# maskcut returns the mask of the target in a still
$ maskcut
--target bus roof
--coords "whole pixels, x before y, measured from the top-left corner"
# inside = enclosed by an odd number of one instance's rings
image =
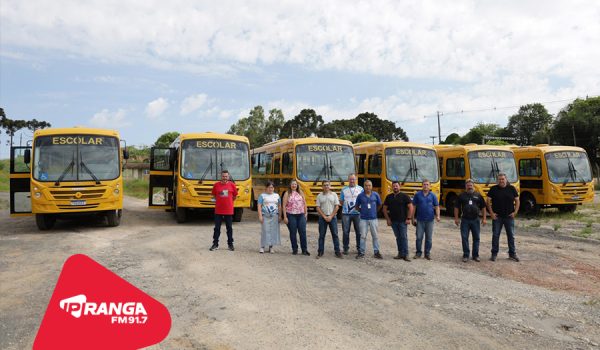
[[[295,146],[305,144],[316,144],[320,143],[335,144],[343,145],[352,146],[351,142],[347,140],[336,139],[332,138],[306,137],[308,138],[281,139],[266,144],[253,150],[254,151],[260,151],[271,148],[275,146],[278,146],[291,144]]]
[[[573,146],[553,145],[543,144],[539,144],[534,146],[516,146],[512,147],[514,153],[529,151],[539,151],[544,154],[550,152],[564,151],[581,152],[586,152],[584,148]]]
[[[470,144],[462,145],[438,145],[444,147],[439,147],[436,144],[435,148],[440,155],[447,152],[451,152],[460,151],[467,152],[479,150],[504,150],[512,152],[513,148],[509,146],[501,145],[484,145],[474,144]]]
[[[403,141],[399,140],[395,141],[370,142],[363,142],[354,144],[354,149],[357,150],[373,147],[391,148],[392,147],[412,147],[423,148],[432,150],[436,150],[433,145]]]
[[[179,142],[188,139],[214,139],[214,138],[230,140],[249,143],[248,137],[231,134],[227,134],[211,132],[201,132],[199,133],[183,133],[178,136]]]
[[[119,138],[119,133],[115,130],[95,128],[81,127],[71,127],[69,128],[53,128],[39,129],[34,132],[34,137],[55,135],[70,134],[87,134],[94,135],[113,136]]]

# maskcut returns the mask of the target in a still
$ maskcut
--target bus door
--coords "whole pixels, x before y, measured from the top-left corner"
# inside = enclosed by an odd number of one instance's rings
[[[148,206],[152,208],[171,208],[173,203],[174,168],[175,164],[176,152],[175,148],[169,148],[151,147],[150,167],[149,188]]]
[[[376,154],[369,155],[367,159],[368,163],[367,169],[367,173],[365,178],[371,181],[373,187],[373,191],[381,193],[382,185],[381,172],[382,174],[382,157],[380,153],[374,153]],[[364,181],[362,185],[364,188]]]
[[[31,146],[20,146],[18,147],[11,147],[10,162],[10,212],[11,216],[32,215],[32,210],[31,195],[30,186],[31,174],[29,165],[31,160]]]

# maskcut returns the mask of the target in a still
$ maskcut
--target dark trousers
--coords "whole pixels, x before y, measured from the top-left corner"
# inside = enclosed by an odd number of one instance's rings
[[[468,258],[470,254],[469,245],[469,230],[473,236],[472,251],[472,258],[479,257],[480,230],[480,223],[478,218],[472,219],[468,219],[462,218],[460,226],[463,253],[463,257]]]
[[[393,221],[391,226],[393,231],[396,238],[396,242],[399,255],[402,257],[408,257],[409,252],[408,243],[407,230],[407,226],[405,222],[401,222]]]
[[[290,234],[290,239],[293,253],[298,251],[297,234],[299,234],[300,238],[300,245],[302,252],[306,252],[307,250],[306,222],[305,214],[294,214],[286,213],[287,218],[288,222],[287,226]]]
[[[221,225],[223,221],[225,222],[227,235],[228,239],[227,242],[229,246],[234,243],[233,236],[233,231],[232,227],[233,215],[223,215],[215,214],[214,217],[215,227],[214,225],[213,244],[218,246],[219,242],[219,238],[221,233]]]
[[[510,217],[498,217],[497,219],[492,221],[492,249],[491,251],[492,255],[497,255],[499,251],[499,240],[502,228],[503,226],[506,232],[509,250],[509,256],[513,256],[516,255],[516,250],[514,238],[514,218]]]
[[[318,253],[323,253],[324,251],[325,238],[327,229],[329,227],[333,239],[334,249],[336,253],[340,252],[338,232],[337,223],[337,218],[334,216],[330,222],[328,222],[321,216],[319,216],[318,224],[319,226]]]
[[[360,229],[360,215],[355,215],[343,214],[342,218],[343,242],[343,247],[344,251],[348,251],[350,242],[350,235],[351,227],[354,227],[356,242],[356,248],[358,252],[360,249],[361,232]]]

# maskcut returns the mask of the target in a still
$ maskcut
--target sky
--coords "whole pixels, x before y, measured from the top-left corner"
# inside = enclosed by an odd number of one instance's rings
[[[553,115],[574,99],[600,95],[600,1],[407,1],[403,0],[379,1],[275,1],[97,0],[83,1],[47,0],[1,0],[0,5],[0,105],[11,119],[35,119],[49,121],[53,127],[86,126],[117,129],[129,145],[151,145],[163,132],[223,132],[255,106],[281,109],[288,120],[306,108],[312,108],[327,121],[353,118],[361,112],[372,112],[404,129],[412,142],[432,143],[430,136],[438,135],[436,114],[439,110],[442,139],[452,132],[463,134],[479,122],[496,123],[503,126],[522,104],[541,102]],[[0,159],[8,157],[6,134],[1,135]],[[24,142],[33,135],[26,130],[14,140]]]

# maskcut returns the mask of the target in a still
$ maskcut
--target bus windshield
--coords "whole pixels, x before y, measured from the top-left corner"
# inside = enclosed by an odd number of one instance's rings
[[[478,151],[472,151],[468,153],[471,174],[471,178],[477,183],[482,183],[486,184],[495,183],[499,173],[505,173],[507,177],[508,182],[513,183],[518,180],[514,156],[512,152],[500,150],[482,150]]]
[[[53,181],[59,183],[63,181],[95,181],[116,179],[120,175],[119,156],[119,144],[118,139],[114,137],[95,135],[55,135],[37,137],[34,144],[34,153],[32,169],[33,178],[40,181]]]
[[[308,145],[297,145],[296,150],[297,174],[299,180],[304,181],[321,181],[325,180],[338,181],[346,181],[349,175],[355,172],[354,155],[352,147],[343,145],[331,144],[312,144]]]
[[[433,150],[419,148],[397,147],[386,149],[386,168],[387,178],[392,181],[408,182],[418,182],[427,179],[433,182],[437,182],[439,177],[438,172],[438,160],[436,154]]]
[[[184,140],[182,144],[182,157],[180,173],[183,178],[193,180],[221,180],[221,170],[228,170],[231,180],[245,180],[249,178],[249,166],[248,146],[246,143],[229,140],[205,139],[193,139],[189,140]]]
[[[570,151],[560,151],[558,152],[552,152],[545,155],[548,171],[548,175],[550,180],[555,183],[570,183],[579,182],[584,183],[592,181],[592,174],[586,152]]]

